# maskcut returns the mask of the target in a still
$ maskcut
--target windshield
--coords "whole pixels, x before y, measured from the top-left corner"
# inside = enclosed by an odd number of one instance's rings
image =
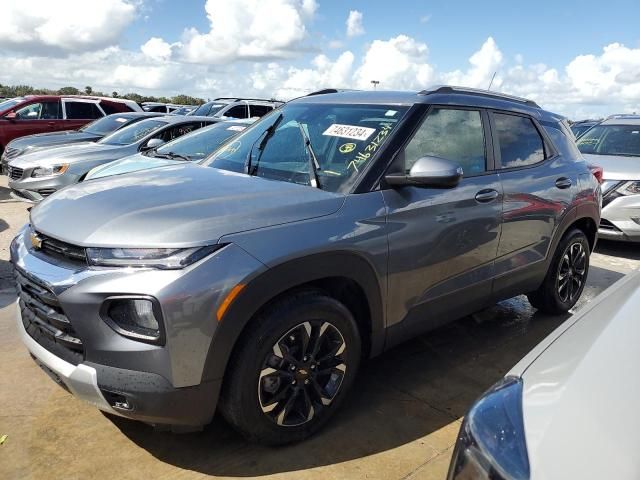
[[[8,109],[22,102],[24,99],[20,97],[9,99],[0,102],[0,112]]]
[[[314,185],[316,176],[319,188],[335,192],[348,192],[359,174],[375,155],[381,145],[389,138],[408,107],[376,105],[348,105],[342,104],[292,103],[270,113],[232,141],[228,142],[202,163],[208,166],[236,172],[247,172],[265,178],[308,185]]]
[[[575,137],[577,138],[579,137],[593,126],[594,125],[590,124],[588,125],[572,125],[570,128],[572,131]]]
[[[212,116],[223,108],[226,104],[218,103],[205,103],[197,108],[193,113],[190,113],[190,115],[199,116]]]
[[[577,141],[577,146],[581,153],[585,154],[608,155],[633,156],[640,156],[640,125],[599,125],[592,128],[581,136]]]
[[[98,143],[112,145],[128,145],[137,142],[152,132],[168,124],[162,121],[148,119],[150,120],[144,120],[118,130],[107,136],[101,139]]]
[[[246,125],[232,124],[225,122],[216,124],[212,126],[201,129],[170,142],[156,149],[153,155],[158,156],[172,156],[172,155],[185,157],[190,161],[202,160],[228,139],[242,131],[246,128]]]
[[[96,135],[97,136],[104,136],[121,128],[134,119],[130,117],[128,118],[117,114],[113,114],[96,120],[86,125],[79,129],[80,131]]]

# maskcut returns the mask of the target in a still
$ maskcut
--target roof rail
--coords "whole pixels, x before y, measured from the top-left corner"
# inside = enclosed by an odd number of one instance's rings
[[[420,91],[417,95],[444,94],[462,94],[480,96],[497,99],[513,101],[537,108],[541,108],[537,103],[531,100],[524,98],[487,90],[483,90],[456,86],[433,86],[435,87]]]
[[[229,97],[218,97],[213,100],[213,101],[222,100],[243,101],[257,101],[268,102],[272,102],[285,103],[283,102],[275,99],[253,98],[230,97]]]
[[[353,89],[331,88],[327,88],[315,91],[314,91],[305,95],[306,97],[311,96],[329,94],[345,92],[353,92],[358,91],[360,90]]]
[[[623,118],[632,119],[640,119],[640,115],[636,114],[613,114],[605,118],[605,120],[614,119],[625,119]]]

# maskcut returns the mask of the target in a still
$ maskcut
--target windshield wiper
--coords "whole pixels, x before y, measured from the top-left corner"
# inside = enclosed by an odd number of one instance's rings
[[[163,158],[176,159],[186,161],[191,161],[191,159],[187,156],[172,152],[169,152],[161,154],[156,151],[153,156],[156,157]]]
[[[317,157],[314,151],[310,140],[303,127],[301,123],[298,122],[298,126],[306,148],[308,152],[309,166],[309,177],[310,185],[315,188],[321,188],[319,181],[318,174],[318,170],[320,170],[320,166],[318,162]]]
[[[257,141],[260,137],[252,145],[248,153],[247,157],[245,161],[245,172],[249,175],[253,175],[257,170],[262,154],[266,145],[269,140],[273,135],[277,127],[283,119],[283,113],[279,113],[279,114],[275,121],[265,130],[261,136],[262,140],[258,146],[260,152],[256,161],[255,166],[252,171],[252,159],[253,149]]]

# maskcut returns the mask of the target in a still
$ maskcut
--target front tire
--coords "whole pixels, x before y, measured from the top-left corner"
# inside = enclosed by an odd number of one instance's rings
[[[343,304],[316,290],[297,293],[276,302],[256,317],[232,357],[226,373],[221,402],[221,411],[228,422],[250,441],[271,445],[284,444],[299,441],[311,435],[323,426],[340,406],[355,377],[361,354],[361,342],[356,323],[351,313]]]
[[[583,231],[577,229],[573,229],[566,233],[557,248],[544,281],[538,290],[527,295],[530,302],[537,309],[545,313],[557,315],[566,313],[575,305],[584,290],[590,263],[590,247],[588,239]]]

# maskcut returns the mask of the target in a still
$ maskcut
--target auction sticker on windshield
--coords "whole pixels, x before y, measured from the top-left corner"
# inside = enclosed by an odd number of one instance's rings
[[[375,132],[375,128],[369,128],[356,126],[337,124],[332,124],[328,129],[323,132],[323,135],[358,140],[366,140]]]

